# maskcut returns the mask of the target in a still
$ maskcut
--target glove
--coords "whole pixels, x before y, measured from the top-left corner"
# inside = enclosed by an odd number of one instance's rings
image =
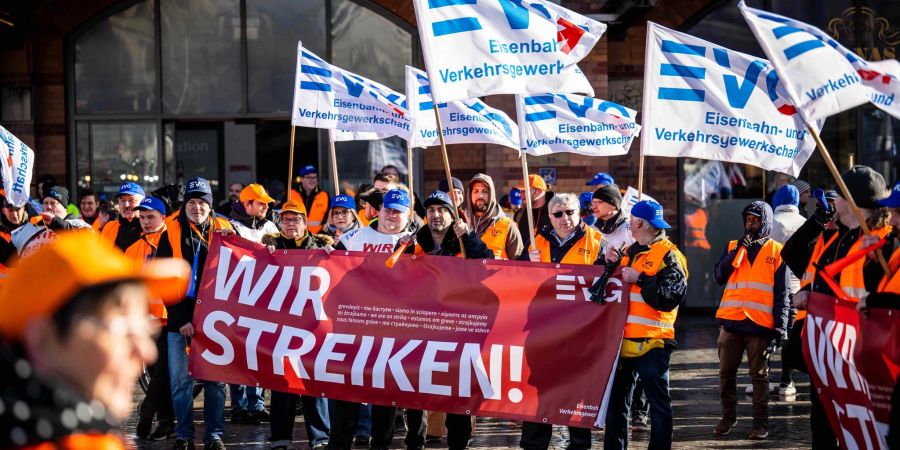
[[[836,209],[833,207],[829,207],[829,211],[825,211],[820,204],[816,209],[813,216],[814,220],[824,227],[833,220],[835,213]]]
[[[748,249],[751,247],[752,243],[751,237],[745,234],[739,242],[739,246],[743,246],[744,248]]]

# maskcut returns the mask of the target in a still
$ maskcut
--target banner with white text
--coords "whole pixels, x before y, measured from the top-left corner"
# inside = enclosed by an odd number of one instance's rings
[[[602,271],[602,266],[533,264],[528,262],[468,260],[443,256],[403,257],[392,270],[384,268],[385,254],[337,251],[278,250],[271,255],[263,246],[233,236],[214,237],[194,315],[195,334],[191,346],[190,369],[193,377],[341,400],[586,427],[602,421],[628,307],[621,294],[629,289],[617,275],[611,278],[607,293],[608,304],[602,306],[588,301],[588,290]]]
[[[7,200],[16,207],[22,207],[29,199],[31,182],[35,157],[33,150],[7,130],[0,125],[0,168],[2,172],[4,194]]]
[[[777,74],[767,61],[722,47],[692,36],[648,22],[642,120],[641,152],[648,156],[687,157],[746,164],[797,176],[815,148],[815,142],[802,119],[786,100],[786,95]]]

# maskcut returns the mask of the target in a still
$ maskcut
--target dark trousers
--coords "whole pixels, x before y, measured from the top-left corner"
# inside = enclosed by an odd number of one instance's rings
[[[768,402],[769,396],[767,356],[766,351],[770,340],[766,337],[731,333],[720,327],[718,342],[721,413],[723,419],[731,421],[736,420],[736,408],[737,404],[736,385],[737,372],[746,350],[749,366],[749,370],[753,388],[753,426],[768,427]]]
[[[361,403],[334,400],[334,411],[332,415],[331,434],[328,448],[332,450],[348,450],[352,449]],[[386,449],[390,447],[393,439],[395,418],[397,407],[376,405],[372,404],[372,411],[371,448],[375,450]]]
[[[472,417],[465,415],[447,413],[445,423],[447,430],[447,438],[449,450],[461,450],[467,448],[472,434]],[[412,449],[419,450],[424,448],[427,431],[427,422],[424,418],[424,414],[423,410],[406,409],[407,433],[404,443],[407,449]]]
[[[271,436],[270,440],[273,447],[281,445],[291,448],[298,396],[302,404],[305,425],[310,447],[322,444],[327,444],[329,440],[330,426],[328,403],[327,399],[319,397],[302,396],[272,390],[270,402],[270,426]]]
[[[634,390],[632,405],[633,407],[631,416],[632,422],[643,422],[649,420],[649,409],[650,407],[643,390],[643,385],[639,377]]]
[[[150,383],[145,398],[141,403],[139,409],[139,416],[153,419],[155,413],[158,422],[174,425],[175,419],[172,401],[168,366],[167,362],[168,358],[168,347],[166,334],[163,331],[156,340],[158,355],[157,363],[147,369],[151,375]]]
[[[529,422],[523,422],[520,443],[520,447],[526,450],[545,450],[549,447],[552,436],[552,424]],[[591,448],[591,430],[588,428],[572,427],[568,427],[569,436],[569,440],[566,450],[585,450]]]
[[[840,446],[829,421],[827,414],[815,387],[814,382],[810,382],[810,393],[811,407],[810,422],[812,433],[811,445],[813,450],[839,450]]]
[[[653,450],[671,449],[672,445],[673,431],[673,415],[669,390],[669,370],[671,350],[666,348],[656,348],[639,357],[633,358],[620,358],[611,390],[606,421],[604,444],[604,450],[627,450],[628,440],[628,423],[636,378],[639,376],[643,384],[645,394],[650,405],[650,420],[651,428],[648,449]]]

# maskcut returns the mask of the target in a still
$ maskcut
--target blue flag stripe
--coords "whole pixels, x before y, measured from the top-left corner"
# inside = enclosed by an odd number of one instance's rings
[[[805,41],[794,45],[784,50],[784,54],[789,60],[794,58],[807,52],[825,46],[823,42],[817,39],[813,39],[811,40]]]
[[[547,95],[543,96],[533,96],[525,97],[524,101],[525,105],[551,104],[555,103],[554,102],[554,97],[551,95]]]
[[[667,40],[663,40],[661,48],[663,52],[684,54],[704,56],[705,54],[705,47],[702,46],[685,44],[679,42]]]
[[[775,37],[779,39],[783,37],[794,33],[804,31],[799,28],[787,25],[783,25],[785,26],[780,26],[773,29],[772,31]]]
[[[660,68],[660,74],[664,76],[676,76],[688,78],[703,79],[705,78],[705,68],[700,67],[672,64],[662,64]]]
[[[448,6],[465,5],[476,4],[477,0],[429,0],[428,3],[430,9],[438,8]]]
[[[419,86],[418,90],[418,94],[422,95],[431,93],[430,86],[426,86]]]
[[[477,18],[473,17],[468,17],[437,22],[432,23],[433,34],[437,37],[452,34],[463,32],[478,30],[483,29]]]
[[[327,69],[313,66],[301,65],[301,73],[304,73],[314,75],[318,75],[328,77],[332,77],[332,72]]]
[[[326,83],[313,82],[307,81],[301,81],[300,88],[304,90],[311,90],[318,91],[331,92],[332,90],[330,85]]]
[[[679,88],[672,88],[660,87],[658,94],[658,98],[664,100],[694,101],[701,102],[705,100],[705,91],[697,89]]]
[[[552,111],[543,111],[545,112],[528,113],[525,117],[526,121],[533,122],[550,119],[556,118],[556,113]]]

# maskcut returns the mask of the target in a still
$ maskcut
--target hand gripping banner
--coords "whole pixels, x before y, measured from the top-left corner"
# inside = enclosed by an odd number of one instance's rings
[[[196,333],[192,342],[190,368],[194,377],[328,398],[449,412],[588,427],[605,417],[605,400],[616,363],[627,310],[622,294],[629,289],[614,275],[608,288],[609,304],[601,306],[587,301],[587,292],[603,267],[474,260],[435,256],[405,257],[390,271],[384,267],[384,255],[337,251],[328,256],[324,251],[278,250],[272,255],[262,246],[232,236],[213,240],[194,316]]]
[[[828,295],[813,293],[809,297],[808,312],[803,337],[803,352],[811,378],[827,413],[832,428],[844,449],[887,449],[886,438],[888,430],[891,397],[900,369],[900,315],[897,310],[870,307],[868,316],[862,316],[857,312],[855,303],[843,301]]]

